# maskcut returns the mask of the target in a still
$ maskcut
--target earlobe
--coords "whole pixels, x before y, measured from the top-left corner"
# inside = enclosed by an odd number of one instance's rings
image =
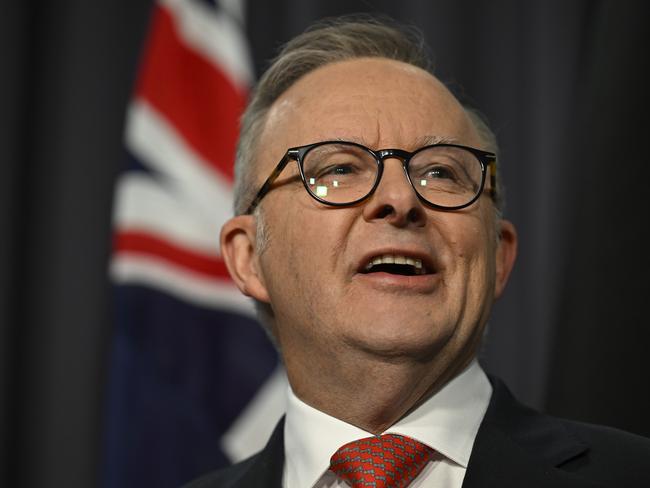
[[[514,226],[510,221],[504,220],[499,221],[499,237],[497,245],[496,258],[495,298],[498,298],[502,293],[505,287],[516,258],[517,252],[517,234]]]
[[[259,265],[255,244],[256,234],[255,218],[250,215],[240,215],[232,218],[223,225],[220,235],[220,241],[221,253],[230,274],[232,278],[242,293],[259,301],[269,303],[269,297]]]

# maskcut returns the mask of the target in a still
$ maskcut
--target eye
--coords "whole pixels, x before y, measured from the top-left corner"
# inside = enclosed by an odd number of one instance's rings
[[[418,192],[426,194],[425,198],[438,199],[440,194],[466,195],[474,192],[480,187],[482,175],[482,167],[479,160],[470,152],[461,147],[442,145],[428,147],[415,154],[409,164],[409,175]]]
[[[431,166],[423,172],[422,177],[426,178],[435,179],[444,179],[457,180],[456,176],[453,170],[447,166],[439,165]]]
[[[318,177],[329,175],[334,175],[339,176],[348,175],[358,172],[354,165],[349,163],[345,164],[339,164],[333,164],[322,169]]]
[[[325,161],[318,166],[309,168],[309,170],[314,177],[318,180],[322,180],[332,178],[348,178],[355,177],[363,173],[364,170],[359,163],[352,161],[345,161],[341,162],[337,161]]]
[[[330,188],[339,188],[339,194],[342,187],[351,188],[361,182],[373,181],[377,171],[377,164],[372,155],[361,148],[353,145],[341,143],[329,143],[318,147],[305,155],[303,162],[303,169],[308,185],[326,186]]]

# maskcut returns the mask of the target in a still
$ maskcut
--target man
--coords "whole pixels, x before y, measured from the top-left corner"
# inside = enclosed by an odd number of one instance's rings
[[[290,385],[287,413],[262,452],[238,465],[196,481],[190,487],[285,487],[396,486],[425,487],[650,486],[650,477],[643,461],[650,460],[650,444],[644,439],[620,432],[547,417],[520,406],[497,379],[488,380],[475,358],[493,302],[502,293],[515,260],[517,237],[513,225],[502,217],[494,138],[477,114],[462,106],[431,72],[419,40],[403,29],[373,21],[342,20],[317,25],[289,43],[260,81],[244,117],[236,167],[236,216],[224,225],[221,236],[222,253],[237,287],[257,302],[261,316],[282,354]]]

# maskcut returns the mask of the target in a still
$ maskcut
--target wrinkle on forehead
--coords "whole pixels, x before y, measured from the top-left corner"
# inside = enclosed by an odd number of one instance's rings
[[[440,135],[423,135],[417,139],[417,147],[421,147],[438,144],[460,144],[461,142],[458,138]]]
[[[294,83],[270,108],[261,140],[264,147],[272,153],[272,160],[278,159],[287,148],[327,140],[349,140],[376,149],[381,145],[413,150],[426,145],[444,142],[474,144],[480,140],[462,105],[438,79],[420,68],[397,61],[380,58],[359,58],[325,65],[307,74]],[[422,122],[428,118],[431,123],[427,125]]]
[[[460,144],[462,141],[454,137],[449,137],[441,135],[424,135],[416,139],[412,147],[380,147],[376,141],[380,141],[380,135],[379,124],[377,124],[377,138],[373,139],[369,139],[362,136],[355,135],[344,137],[341,136],[332,138],[331,140],[346,142],[352,142],[360,144],[374,150],[393,149],[398,149],[409,150],[418,149],[427,146],[439,144]]]

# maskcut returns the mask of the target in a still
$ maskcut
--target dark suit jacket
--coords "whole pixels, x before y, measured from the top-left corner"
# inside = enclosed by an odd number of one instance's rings
[[[493,487],[497,488],[586,487],[650,487],[650,440],[614,429],[575,422],[543,415],[518,403],[500,380],[491,378],[494,390],[489,406],[476,438],[462,488]],[[283,431],[284,420],[280,420],[264,450],[240,463],[208,475],[189,484],[185,488],[281,488],[284,458]]]

